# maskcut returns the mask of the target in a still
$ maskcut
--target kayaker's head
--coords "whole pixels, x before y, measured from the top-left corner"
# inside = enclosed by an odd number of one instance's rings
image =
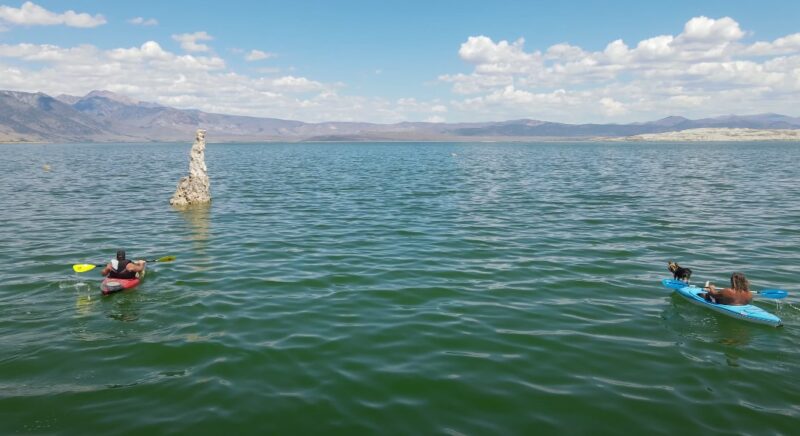
[[[738,291],[750,291],[749,287],[749,283],[747,279],[743,273],[739,272],[734,272],[731,277],[731,288]]]
[[[126,254],[124,250],[118,250],[116,254],[116,258],[118,261],[122,261],[126,259]]]

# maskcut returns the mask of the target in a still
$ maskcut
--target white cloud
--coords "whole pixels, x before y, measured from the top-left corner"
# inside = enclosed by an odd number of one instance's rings
[[[203,30],[198,32],[172,35],[173,40],[180,42],[180,46],[185,50],[191,52],[205,52],[211,49],[205,44],[198,43],[198,41],[209,41],[215,39]]]
[[[401,98],[396,100],[394,104],[395,110],[404,113],[415,113],[420,115],[418,116],[427,116],[427,118],[434,117],[439,117],[448,112],[448,107],[438,100],[426,101],[422,101],[415,98]]]
[[[320,91],[326,88],[322,83],[310,80],[303,77],[286,76],[271,80],[274,86],[295,92],[303,92]]]
[[[535,117],[568,121],[583,121],[607,118],[632,121],[661,116],[683,110],[707,114],[737,112],[748,113],[774,111],[795,114],[798,110],[791,102],[800,98],[800,32],[770,41],[743,42],[750,34],[729,16],[716,19],[700,16],[688,20],[680,33],[651,36],[630,45],[619,39],[607,43],[602,51],[589,51],[567,42],[551,46],[544,51],[526,51],[521,38],[514,42],[496,41],[484,35],[470,37],[459,47],[458,55],[473,68],[471,73],[441,74],[438,81],[451,84],[453,93],[463,99],[451,102],[451,106],[475,119],[486,114],[508,114],[512,117]]]
[[[106,50],[89,45],[70,47],[34,44],[0,44],[0,89],[58,94],[81,95],[96,89],[104,89],[123,94],[140,101],[150,101],[174,107],[199,109],[209,112],[313,121],[359,121],[392,122],[424,119],[441,110],[442,102],[422,102],[411,98],[400,101],[344,95],[339,92],[344,86],[338,83],[326,83],[295,75],[285,75],[281,77],[251,77],[231,70],[222,59],[216,56],[199,56],[195,54],[178,54],[168,51],[155,41],[147,41],[139,46]],[[5,59],[11,59],[14,65],[4,64]]]
[[[100,14],[93,16],[87,13],[78,13],[71,10],[61,13],[52,12],[29,1],[23,4],[20,8],[15,8],[3,5],[0,5],[0,19],[12,24],[21,25],[64,25],[72,27],[90,28],[105,24],[108,21]]]
[[[146,18],[140,17],[136,17],[131,19],[130,20],[129,18],[128,23],[136,25],[147,26],[153,26],[158,25],[158,21],[154,18],[144,19]]]
[[[678,95],[674,95],[669,98],[669,102],[676,107],[698,107],[705,103],[709,100],[709,96],[700,96]]]
[[[489,38],[485,36],[479,36],[475,37],[469,37],[467,41],[460,46],[459,55],[466,61],[478,64],[487,63],[506,62],[515,60],[520,61],[526,61],[531,57],[523,51],[524,39],[521,38],[511,44],[506,41],[502,41],[495,43]]]
[[[587,53],[579,47],[571,45],[567,43],[561,43],[552,46],[546,51],[545,58],[548,59],[555,59],[567,61],[574,61],[579,60],[585,57]]]
[[[668,57],[674,53],[674,49],[672,45],[674,38],[670,35],[663,35],[651,38],[639,42],[634,52],[637,57],[642,60],[651,60],[662,59]]]
[[[438,77],[440,81],[454,83],[453,91],[458,94],[477,94],[496,87],[509,85],[513,83],[513,76],[509,75],[484,75],[474,74],[472,75],[459,74],[455,75],[444,75]]]
[[[124,49],[123,48],[110,50],[107,54],[108,58],[119,61],[137,62],[150,59],[170,60],[173,56],[169,53],[164,51],[158,43],[154,41],[148,41],[140,47],[136,47]]]
[[[431,116],[425,119],[426,122],[431,123],[443,123],[447,120],[441,116],[435,115],[437,116]]]
[[[469,37],[456,49],[469,71],[439,75],[439,83],[447,84],[453,92],[447,100],[411,98],[391,99],[346,95],[347,85],[304,77],[290,66],[278,68],[247,68],[255,77],[237,72],[203,43],[214,39],[204,31],[172,36],[184,49],[173,52],[165,42],[147,41],[137,46],[103,49],[90,45],[65,47],[49,44],[0,44],[0,88],[80,95],[94,89],[108,89],[138,99],[184,108],[195,108],[211,112],[317,121],[363,121],[390,122],[444,118],[453,121],[477,121],[530,118],[567,122],[638,121],[674,114],[703,117],[723,113],[779,112],[797,116],[797,102],[800,98],[800,33],[785,35],[770,41],[757,41],[732,18],[695,17],[674,34],[648,36],[639,41],[616,40],[599,43],[597,52],[566,42],[526,51],[523,39],[499,42],[482,35]],[[268,52],[233,50],[225,52],[236,58],[271,56]]]
[[[628,62],[630,58],[630,51],[629,47],[625,44],[623,40],[617,39],[607,45],[603,53],[610,64],[624,64]]]
[[[249,52],[244,58],[248,61],[255,61],[267,59],[274,56],[272,53],[268,53],[260,50],[256,50],[254,49]]]
[[[614,117],[626,113],[627,111],[624,104],[609,97],[605,97],[600,99],[600,103],[602,107],[602,111],[609,117]]]
[[[744,32],[740,28],[738,23],[729,17],[724,17],[717,20],[701,16],[690,19],[685,25],[681,38],[688,42],[700,42],[715,43],[740,40],[744,35]]]
[[[794,34],[785,36],[777,39],[772,42],[757,42],[747,48],[745,53],[758,56],[766,56],[787,54],[800,52],[800,33],[796,33]]]
[[[478,71],[489,74],[524,72],[535,66],[542,55],[538,52],[530,54],[524,52],[524,39],[521,38],[514,42],[502,41],[496,43],[486,36],[468,37],[466,42],[462,44],[459,50],[459,55],[463,60],[475,64]]]

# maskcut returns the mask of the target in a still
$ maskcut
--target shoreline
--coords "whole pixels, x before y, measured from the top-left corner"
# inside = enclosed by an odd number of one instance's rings
[[[800,129],[760,129],[738,128],[699,128],[670,132],[636,135],[614,139],[618,141],[672,142],[771,142],[800,141]]]
[[[364,137],[360,138],[332,138],[328,140],[309,138],[298,138],[294,137],[280,138],[271,137],[265,138],[233,138],[224,136],[208,143],[226,144],[283,143],[451,143],[505,143],[542,142],[552,143],[575,142],[597,143],[602,142],[783,142],[800,141],[800,129],[759,129],[737,128],[699,128],[676,131],[628,136],[610,137],[594,136],[590,137],[514,136],[490,136],[468,137],[458,136],[433,138],[429,137],[411,138]],[[0,144],[131,144],[166,143],[185,144],[183,140],[167,139],[162,141],[145,140],[139,141],[68,141],[61,142],[51,141],[15,141],[1,140]]]

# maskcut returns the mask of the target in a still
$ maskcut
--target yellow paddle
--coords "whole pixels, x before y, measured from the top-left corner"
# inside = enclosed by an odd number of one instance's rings
[[[80,273],[86,272],[91,270],[97,267],[103,267],[106,265],[100,264],[76,264],[72,267],[75,272]],[[145,261],[150,263],[154,262],[170,262],[175,260],[177,258],[174,256],[166,256],[158,259],[148,260]]]

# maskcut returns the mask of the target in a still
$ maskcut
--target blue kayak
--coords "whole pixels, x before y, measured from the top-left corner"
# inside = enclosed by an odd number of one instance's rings
[[[713,303],[705,300],[700,294],[705,292],[704,290],[695,286],[673,279],[663,279],[662,285],[677,292],[681,296],[692,303],[703,306],[728,316],[756,323],[777,327],[782,325],[781,319],[757,306],[751,304],[738,306]]]

